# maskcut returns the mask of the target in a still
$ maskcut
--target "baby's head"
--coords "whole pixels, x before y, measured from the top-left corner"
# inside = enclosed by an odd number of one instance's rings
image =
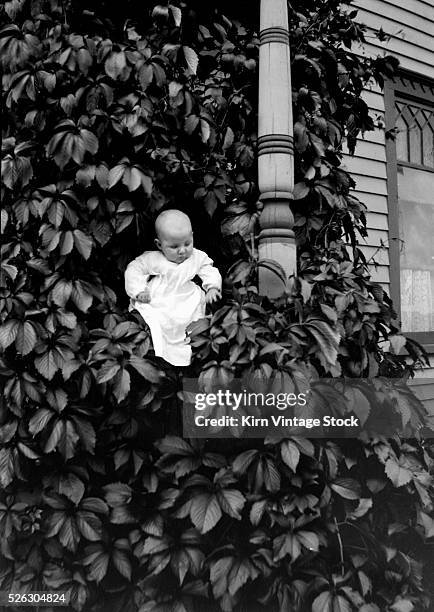
[[[158,248],[169,261],[180,264],[191,256],[193,249],[193,234],[191,224],[188,216],[179,210],[174,209],[163,211],[157,218],[155,224],[155,228],[157,236],[155,243]]]

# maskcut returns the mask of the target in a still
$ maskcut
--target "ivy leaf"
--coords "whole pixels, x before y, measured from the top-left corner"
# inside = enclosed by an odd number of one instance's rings
[[[114,378],[114,377],[120,369],[121,366],[117,363],[107,362],[109,363],[104,363],[98,372],[96,378],[98,384],[102,384]]]
[[[355,520],[363,516],[372,508],[373,504],[373,500],[370,498],[360,498],[358,505],[353,511],[348,514],[348,519]]]
[[[88,293],[80,280],[72,281],[71,299],[77,307],[77,308],[83,312],[87,312],[91,305],[93,300],[92,296]]]
[[[391,352],[395,354],[395,355],[399,355],[404,347],[405,347],[407,340],[404,336],[399,335],[395,334],[396,335],[391,335],[387,338],[389,339]]]
[[[59,442],[64,432],[64,423],[62,420],[58,419],[55,423],[53,427],[49,437],[45,445],[44,450],[45,453],[50,453],[55,449]]]
[[[244,452],[237,456],[233,463],[233,467],[234,473],[238,475],[245,474],[248,468],[255,459],[258,454],[258,451],[253,449]]]
[[[26,0],[7,0],[4,5],[4,9],[7,14],[11,20],[15,20],[15,19],[18,14],[22,9],[24,6]]]
[[[84,557],[83,561],[83,565],[88,568],[88,579],[99,583],[104,578],[107,572],[109,561],[109,554],[100,548],[97,552],[93,552]]]
[[[319,539],[316,533],[309,531],[300,530],[296,532],[297,539],[305,548],[311,551],[317,552],[319,549]]]
[[[190,115],[186,117],[184,125],[184,130],[190,135],[194,132],[199,124],[200,118],[196,115]]]
[[[58,319],[59,324],[69,329],[74,329],[77,324],[77,318],[75,314],[65,310],[59,309],[56,313],[57,321]]]
[[[72,282],[64,279],[60,279],[53,288],[51,292],[51,296],[53,300],[58,306],[63,307],[65,306],[71,295],[73,287]]]
[[[187,65],[191,73],[194,75],[196,74],[199,61],[198,55],[197,54],[192,48],[187,46],[183,46],[182,48]]]
[[[93,241],[90,237],[80,230],[76,229],[73,233],[75,247],[85,260],[89,259],[93,246]]]
[[[282,459],[287,466],[290,467],[293,472],[295,472],[299,462],[300,458],[300,452],[298,447],[293,441],[287,440],[282,443],[280,449]]]
[[[129,364],[146,380],[150,382],[155,384],[160,382],[162,377],[162,372],[150,361],[132,354],[129,360]]]
[[[229,593],[233,596],[246,584],[248,580],[257,576],[259,572],[249,563],[242,559],[237,559],[233,564],[230,572],[228,578],[228,587]],[[253,576],[250,575],[253,573]]]
[[[112,554],[112,560],[113,564],[122,576],[131,581],[132,567],[131,562],[126,552],[118,549],[115,549]]]
[[[393,604],[389,606],[390,611],[397,612],[412,612],[414,609],[414,605],[412,601],[408,599],[400,598],[393,603]]]
[[[331,488],[342,497],[346,499],[352,500],[356,500],[360,498],[361,494],[361,485],[355,480],[351,478],[338,478],[331,484]]]
[[[128,394],[130,390],[130,374],[125,368],[121,368],[117,374],[115,375],[114,382],[113,392],[118,402],[122,402]]]
[[[361,390],[354,387],[348,386],[345,390],[345,396],[348,400],[354,412],[360,420],[361,425],[364,425],[369,417],[371,411],[371,407],[370,403],[365,395]]]
[[[322,357],[327,361],[327,363],[333,366],[336,364],[340,339],[340,335],[338,331],[332,328],[330,325],[323,321],[317,320],[312,320],[305,323],[304,327],[308,329],[317,342],[321,350]]]
[[[155,18],[162,18],[167,19],[169,15],[169,10],[168,6],[158,5],[157,5],[153,8],[152,13],[152,17]]]
[[[2,448],[0,451],[0,482],[3,488],[5,488],[12,482],[14,475],[14,465],[12,452],[12,448]]]
[[[195,452],[191,445],[185,440],[176,436],[165,436],[163,439],[155,443],[155,445],[161,453],[185,457],[191,456],[195,454]]]
[[[74,504],[78,504],[82,498],[85,492],[85,486],[81,479],[72,472],[68,472],[67,474],[61,476],[59,480],[58,490],[59,494],[64,495],[70,499]]]
[[[351,612],[352,607],[349,601],[341,595],[335,595],[333,592],[325,591],[319,595],[315,598],[312,604],[312,612]]]
[[[102,529],[101,521],[94,513],[87,511],[80,510],[77,514],[76,522],[79,530],[83,537],[90,541],[95,542],[99,541],[101,539]]]
[[[108,504],[113,508],[121,506],[128,504],[131,500],[132,494],[132,490],[130,486],[124,483],[119,482],[117,483],[112,483],[103,487],[105,493],[105,497]]]
[[[200,125],[202,142],[205,144],[208,142],[211,133],[210,126],[209,122],[204,119],[200,118]]]
[[[52,350],[49,350],[41,355],[40,355],[35,358],[35,366],[42,376],[50,381],[52,379],[59,368],[57,364]]]
[[[231,147],[234,141],[235,137],[233,130],[232,130],[229,125],[226,129],[223,145],[223,150],[226,151]]]
[[[0,326],[0,343],[3,349],[5,349],[12,344],[17,336],[18,331],[20,326],[19,321],[15,320],[11,320],[6,322]]]
[[[127,64],[126,55],[124,51],[119,51],[110,53],[104,64],[105,72],[109,76],[114,80],[119,80],[123,81],[127,80],[129,76],[131,71]]]
[[[197,495],[197,493],[191,501],[190,514],[191,519],[196,528],[203,534],[214,528],[222,516],[222,511],[215,495],[204,493]]]
[[[246,500],[244,496],[238,490],[232,489],[224,489],[217,492],[217,498],[221,508],[224,512],[233,518],[240,520],[242,515],[240,513],[244,506]]]
[[[295,200],[303,199],[304,198],[308,195],[310,191],[310,187],[304,182],[299,182],[294,185],[293,194]]]
[[[301,554],[301,546],[296,534],[290,532],[290,533],[283,534],[273,539],[273,561],[277,562],[283,559],[288,555],[291,557],[291,561],[295,561]]]
[[[27,157],[21,156],[13,156],[8,155],[2,160],[1,167],[1,172],[3,181],[6,186],[7,187],[12,190],[17,186],[21,186],[23,187],[29,183],[33,176],[33,170],[31,162]]]
[[[413,478],[413,474],[411,470],[401,465],[394,458],[389,458],[385,464],[385,472],[388,477],[391,481],[395,487],[400,487],[404,485],[409,483]]]
[[[63,546],[74,553],[81,538],[80,533],[77,527],[75,520],[69,516],[65,516],[61,527],[59,533],[59,539]]]
[[[256,526],[260,523],[266,509],[267,504],[267,500],[260,500],[262,501],[255,502],[252,506],[249,516],[251,523]]]
[[[434,518],[431,517],[427,514],[425,512],[419,511],[419,518],[418,522],[423,526],[425,533],[425,538],[430,538],[434,537]]]
[[[180,27],[182,18],[182,13],[180,8],[171,4],[169,4],[169,8],[172,14],[176,27]]]
[[[54,415],[53,411],[47,408],[41,408],[32,416],[29,422],[29,432],[34,436],[42,431],[50,420]]]
[[[171,81],[169,84],[169,97],[173,98],[177,98],[176,97],[181,90],[182,92],[183,86],[181,83],[175,81]]]
[[[337,314],[335,310],[329,306],[325,304],[320,304],[320,308],[323,313],[328,319],[334,323],[336,323],[337,319]]]
[[[221,558],[216,561],[211,562],[210,567],[210,580],[214,596],[217,599],[223,597],[228,589],[228,576],[233,563],[233,557],[228,556]]]
[[[89,187],[95,178],[95,169],[96,169],[95,165],[88,165],[79,169],[76,174],[76,182],[81,186],[85,187]]]

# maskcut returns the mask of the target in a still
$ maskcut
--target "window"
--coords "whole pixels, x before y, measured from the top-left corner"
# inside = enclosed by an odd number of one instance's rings
[[[387,139],[391,288],[392,296],[400,314],[403,331],[426,345],[434,343],[434,83],[427,82],[405,75],[388,84],[385,94],[387,130],[394,129],[395,139]]]

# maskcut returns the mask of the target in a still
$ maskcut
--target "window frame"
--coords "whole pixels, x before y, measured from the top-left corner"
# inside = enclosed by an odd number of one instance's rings
[[[386,160],[388,203],[389,251],[390,291],[394,306],[400,320],[401,318],[400,250],[398,194],[398,166],[395,140],[386,134],[395,127],[395,105],[397,94],[402,99],[412,101],[420,104],[427,103],[434,106],[434,82],[419,75],[402,71],[393,80],[389,79],[385,82],[384,91],[386,144]],[[434,330],[425,332],[404,332],[404,334],[422,344],[427,352],[434,352]],[[434,169],[418,164],[400,161],[399,165],[421,169],[434,173]]]

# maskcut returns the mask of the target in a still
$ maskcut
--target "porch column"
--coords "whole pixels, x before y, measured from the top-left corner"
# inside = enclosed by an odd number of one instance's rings
[[[296,251],[293,227],[294,220],[290,207],[294,182],[293,157],[293,131],[290,60],[288,25],[287,0],[261,0],[259,68],[258,177],[260,195],[260,199],[264,206],[259,221],[260,226],[259,243],[259,259],[270,259],[280,263],[288,276],[296,272]],[[261,267],[259,271],[259,289],[261,293],[276,298],[283,293],[283,284],[273,272]]]

